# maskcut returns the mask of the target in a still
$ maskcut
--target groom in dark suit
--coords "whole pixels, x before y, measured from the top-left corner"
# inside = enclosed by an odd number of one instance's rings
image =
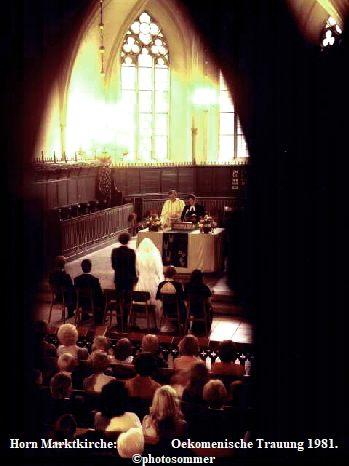
[[[194,194],[190,194],[187,199],[188,203],[184,208],[182,212],[181,219],[183,221],[199,221],[201,216],[202,218],[205,214],[205,208],[201,205],[197,203],[196,202],[196,197]]]
[[[135,251],[127,246],[130,239],[129,233],[123,233],[119,235],[118,240],[122,245],[113,249],[111,257],[112,267],[115,272],[115,286],[117,293],[123,293],[126,306],[125,307],[125,322],[127,322],[128,316],[128,310],[132,291],[137,280],[136,265],[136,258]]]

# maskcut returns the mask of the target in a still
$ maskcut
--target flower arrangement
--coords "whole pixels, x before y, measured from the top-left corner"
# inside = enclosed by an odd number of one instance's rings
[[[205,215],[199,222],[199,225],[200,233],[208,233],[212,232],[217,225],[213,218],[209,215]]]
[[[149,231],[157,231],[161,230],[163,226],[161,221],[158,215],[156,214],[154,214],[145,220],[145,227],[149,229]]]

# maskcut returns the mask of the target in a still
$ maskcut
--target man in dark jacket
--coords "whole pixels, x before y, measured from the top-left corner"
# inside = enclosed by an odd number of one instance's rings
[[[74,278],[74,284],[76,289],[91,289],[93,293],[93,299],[95,314],[95,324],[101,324],[102,322],[104,303],[104,296],[101,287],[99,279],[91,274],[92,263],[90,259],[84,259],[81,263],[83,274],[82,274]],[[84,305],[88,308],[91,303],[85,302],[78,303]]]
[[[196,202],[196,198],[194,194],[190,194],[187,199],[188,203],[184,208],[182,212],[181,219],[183,221],[191,221],[195,220],[196,222],[200,220],[200,217],[203,217],[205,214],[205,208],[201,205],[197,203]]]
[[[116,291],[124,296],[124,301],[125,305],[124,310],[124,318],[126,323],[128,319],[128,313],[131,296],[134,286],[137,280],[136,265],[136,258],[135,251],[127,246],[130,239],[129,233],[123,233],[119,235],[118,240],[122,245],[112,250],[111,259],[112,267],[115,272],[115,279],[114,277]]]

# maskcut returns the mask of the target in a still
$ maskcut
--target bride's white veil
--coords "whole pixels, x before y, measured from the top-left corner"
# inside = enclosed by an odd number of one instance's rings
[[[163,267],[162,258],[160,253],[158,249],[151,240],[150,238],[144,238],[138,246],[136,252],[136,254],[138,265],[144,268],[152,269],[158,273],[160,280],[163,280]]]

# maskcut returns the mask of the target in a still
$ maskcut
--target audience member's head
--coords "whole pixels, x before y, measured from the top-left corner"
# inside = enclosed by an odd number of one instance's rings
[[[86,258],[82,260],[81,265],[82,271],[85,273],[90,273],[92,267],[92,263],[90,259]]]
[[[70,353],[64,353],[59,356],[57,361],[57,365],[59,372],[66,372],[70,373],[73,372],[74,368],[75,368],[77,363],[75,357]]]
[[[87,360],[89,356],[89,353],[87,348],[85,347],[79,347],[78,350],[78,354],[77,359],[80,360]]]
[[[199,361],[192,364],[189,370],[189,378],[187,388],[190,393],[194,395],[202,395],[202,391],[204,386],[209,380],[209,372],[206,365],[203,361]]]
[[[125,361],[128,357],[132,355],[132,344],[128,338],[122,338],[116,343],[114,351],[115,360],[116,359],[119,361]]]
[[[216,409],[220,409],[223,405],[227,398],[227,392],[225,386],[221,380],[209,380],[205,385],[203,391],[203,397],[206,402],[210,408]]]
[[[88,362],[89,366],[94,374],[99,374],[104,373],[109,366],[110,362],[107,354],[99,351],[94,351],[96,352],[92,352],[88,359]]]
[[[62,399],[69,398],[71,394],[72,388],[72,382],[71,378],[69,374],[62,372],[58,372],[60,373],[55,374],[50,381],[50,389],[52,398],[58,399]]]
[[[135,357],[134,362],[134,366],[137,373],[139,375],[142,377],[147,377],[152,375],[156,368],[156,362],[154,356],[148,353],[141,353]]]
[[[176,418],[182,418],[182,413],[179,402],[176,392],[170,385],[165,385],[158,388],[155,392],[153,397],[152,404],[149,411],[153,419],[155,419],[158,421],[171,417]]]
[[[171,265],[167,267],[165,271],[165,278],[167,278],[172,279],[176,274],[176,270],[174,266]]]
[[[108,338],[100,335],[101,336],[96,336],[94,339],[91,350],[94,351],[101,351],[107,353],[108,353],[110,347],[110,343]]]
[[[132,427],[127,431],[120,434],[117,440],[117,449],[120,457],[125,458],[132,458],[135,454],[142,455],[144,448],[144,437],[143,432],[141,428]]]
[[[60,270],[64,269],[66,262],[66,260],[64,256],[57,256],[55,259],[54,263],[55,267],[56,268]]]
[[[69,440],[73,440],[75,436],[77,425],[76,421],[73,415],[69,414],[64,414],[57,419],[54,424],[54,428],[53,439],[56,441],[62,441],[66,439]]]
[[[118,238],[119,243],[121,243],[123,245],[127,245],[130,240],[130,235],[127,233],[121,233]]]
[[[128,391],[123,382],[115,380],[111,380],[110,382],[103,386],[100,397],[100,410],[102,415],[109,419],[113,417],[120,416],[125,413],[125,408],[128,402]]]
[[[67,323],[60,326],[58,330],[57,335],[59,341],[62,345],[67,346],[75,345],[78,339],[78,332],[75,326],[72,324]]]
[[[235,407],[241,406],[244,402],[244,398],[245,388],[244,383],[240,380],[236,380],[232,382],[231,383],[229,387],[229,397],[232,406],[237,406]]]
[[[35,321],[33,325],[34,334],[37,340],[43,340],[47,334],[48,332],[48,324],[46,321],[42,320],[40,321]]]
[[[220,358],[222,362],[226,363],[230,363],[236,359],[237,355],[237,351],[235,343],[231,340],[224,340],[219,343],[218,353]]]
[[[154,355],[158,349],[159,343],[158,338],[156,335],[152,334],[148,334],[143,337],[142,342],[142,352],[146,352],[150,353]]]
[[[190,334],[183,337],[178,346],[179,350],[181,356],[197,356],[197,355],[199,351],[199,345],[197,337],[196,336]]]
[[[203,276],[202,272],[198,269],[196,269],[192,271],[190,278],[190,283],[193,284],[202,284],[203,282]]]

